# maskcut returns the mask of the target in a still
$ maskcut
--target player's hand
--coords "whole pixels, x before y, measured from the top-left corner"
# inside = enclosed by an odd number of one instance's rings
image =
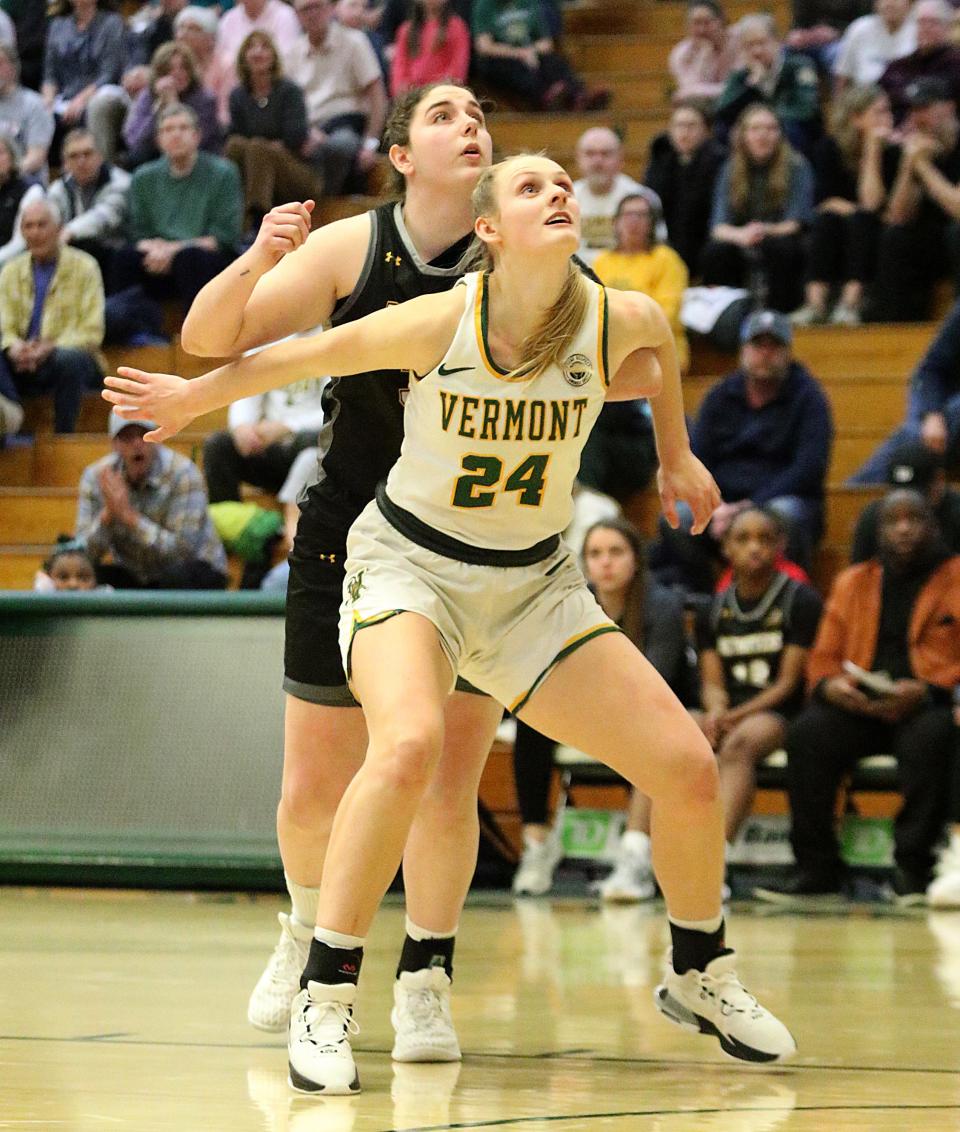
[[[129,420],[150,419],[160,427],[145,434],[144,440],[154,443],[161,443],[187,426],[197,414],[190,407],[190,382],[174,375],[148,372],[129,367],[119,367],[117,376],[108,376],[103,380],[106,387],[102,392],[102,397],[114,405],[117,415]]]
[[[670,464],[662,463],[657,474],[657,481],[663,512],[671,528],[676,529],[679,525],[679,518],[676,508],[677,501],[684,500],[693,512],[692,533],[696,535],[704,531],[717,507],[722,503],[720,491],[712,476],[703,464],[691,451],[687,450],[684,455]]]
[[[251,250],[255,253],[268,258],[275,264],[286,255],[296,250],[304,244],[311,231],[311,218],[316,204],[312,199],[304,202],[293,202],[276,206],[265,215]]]

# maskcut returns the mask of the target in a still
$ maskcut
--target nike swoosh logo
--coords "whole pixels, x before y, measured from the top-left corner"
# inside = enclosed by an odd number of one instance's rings
[[[442,362],[438,369],[438,375],[443,377],[475,369],[475,367],[471,366],[448,368],[444,368],[444,364]]]

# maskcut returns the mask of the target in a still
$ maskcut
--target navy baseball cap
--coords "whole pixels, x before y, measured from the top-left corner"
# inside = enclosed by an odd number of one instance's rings
[[[790,322],[786,315],[772,310],[760,310],[752,313],[743,321],[739,337],[742,344],[763,336],[770,336],[777,340],[782,345],[786,346],[792,344],[792,330]]]

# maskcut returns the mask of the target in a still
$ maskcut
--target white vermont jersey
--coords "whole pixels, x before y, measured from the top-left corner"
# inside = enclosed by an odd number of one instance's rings
[[[488,288],[485,273],[470,273],[463,277],[464,311],[452,342],[439,366],[421,378],[413,377],[404,413],[404,436],[400,457],[390,472],[385,487],[389,500],[439,532],[473,546],[502,550],[522,550],[564,530],[572,517],[572,484],[579,470],[582,449],[602,407],[609,382],[606,353],[607,305],[604,288],[585,279],[589,295],[586,315],[560,366],[552,365],[534,379],[510,379],[492,360],[487,345]]]

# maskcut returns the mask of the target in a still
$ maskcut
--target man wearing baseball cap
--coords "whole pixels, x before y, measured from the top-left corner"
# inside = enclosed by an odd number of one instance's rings
[[[779,311],[753,311],[741,328],[740,368],[714,385],[704,399],[691,433],[691,447],[716,479],[724,499],[703,536],[691,537],[688,522],[675,531],[661,521],[663,574],[698,592],[711,592],[720,542],[734,514],[750,505],[766,507],[778,513],[788,531],[786,556],[807,569],[823,523],[823,488],[829,460],[833,429],[829,403],[820,385],[803,365],[792,358],[792,333],[789,319]]]
[[[951,552],[960,554],[960,493],[948,486],[943,455],[934,451],[918,440],[907,440],[892,452],[887,473],[887,482],[892,490],[907,488],[923,494],[930,505],[942,539]],[[881,501],[877,500],[868,504],[861,513],[856,526],[851,553],[851,562],[855,564],[869,559],[877,555],[877,536],[878,518]]]
[[[226,555],[207,511],[207,496],[200,470],[186,457],[163,445],[148,444],[143,437],[158,426],[146,419],[126,420],[111,412],[108,428],[113,451],[87,467],[81,476],[76,527],[77,536],[97,566],[98,580],[120,588],[183,589],[223,589],[226,585]],[[112,562],[103,563],[109,553]]]

